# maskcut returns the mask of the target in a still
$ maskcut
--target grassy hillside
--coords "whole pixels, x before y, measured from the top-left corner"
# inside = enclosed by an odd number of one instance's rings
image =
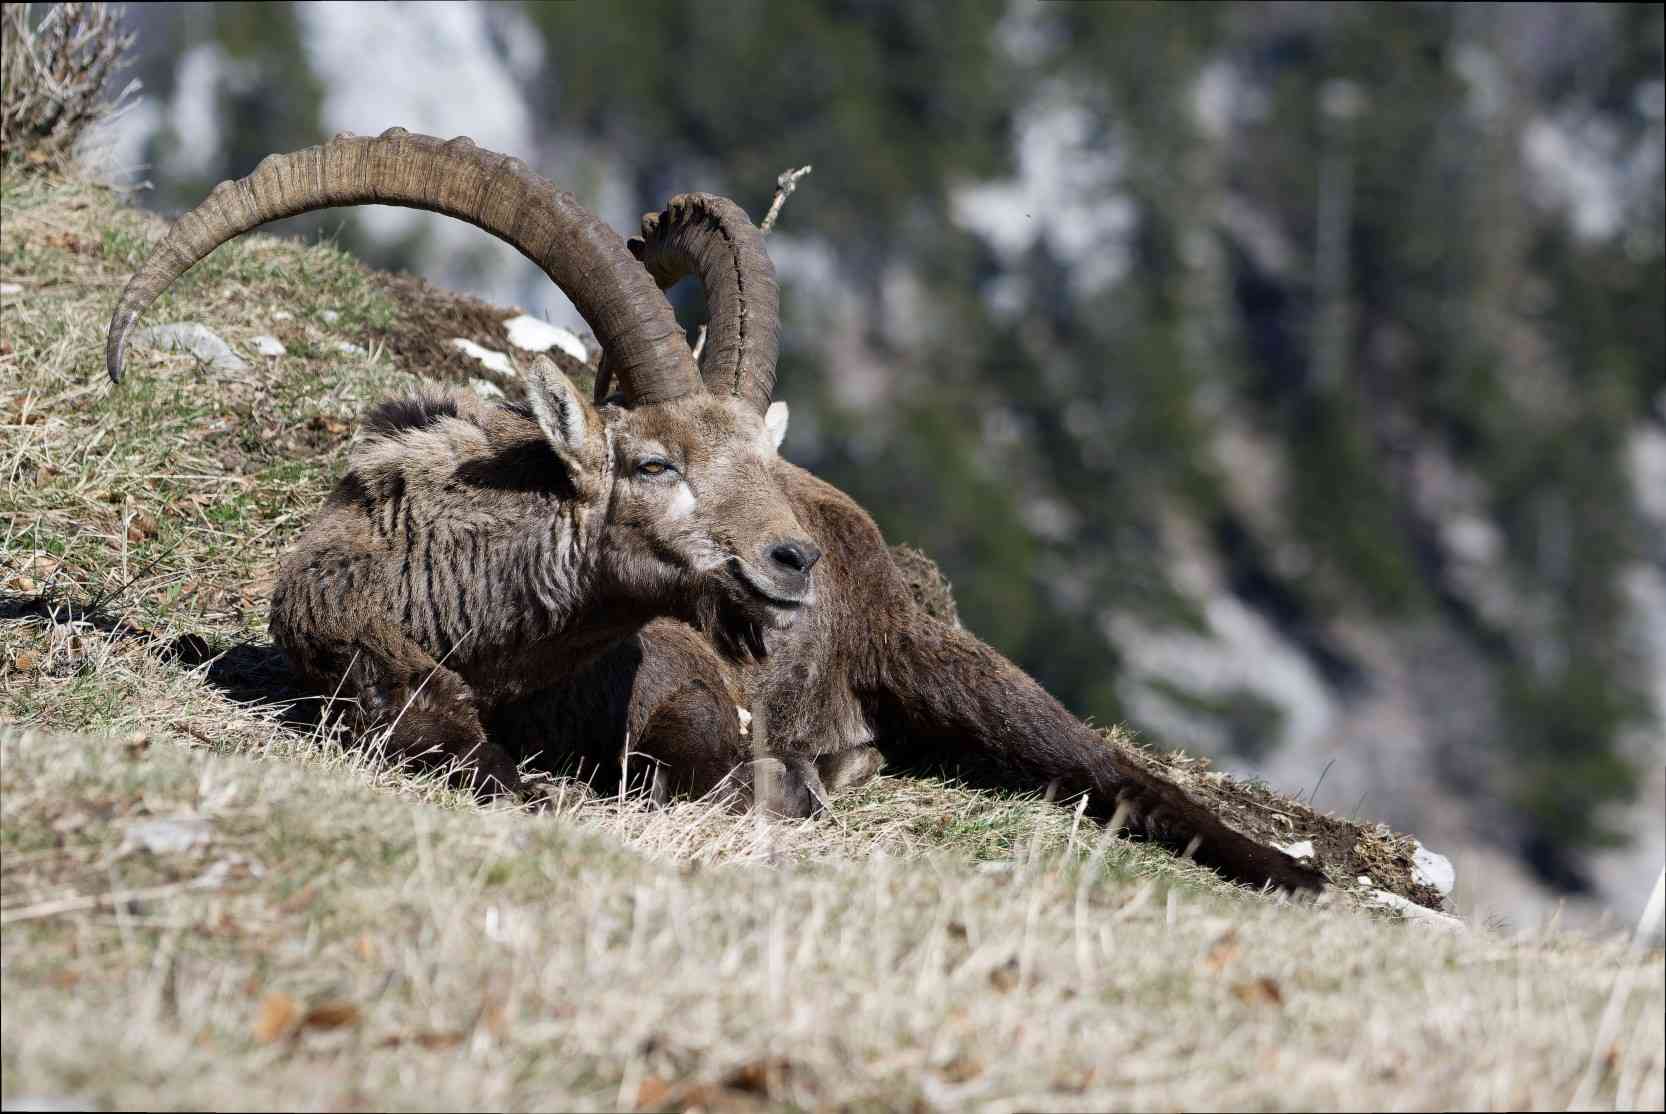
[[[1360,910],[1342,888],[1319,904],[1284,904],[1235,888],[1171,855],[1110,838],[1048,803],[883,777],[816,823],[765,823],[688,803],[658,811],[565,784],[545,813],[481,805],[341,747],[322,716],[275,712],[285,681],[263,631],[274,560],[322,498],[367,402],[417,383],[413,368],[455,379],[471,371],[443,342],[457,335],[503,350],[499,313],[364,270],[338,250],[251,237],[222,248],[153,308],[145,322],[201,321],[234,345],[248,366],[225,371],[185,355],[136,350],[123,388],[109,391],[100,362],[109,306],[158,227],[96,187],[8,170],[0,182],[0,581],[0,754],[0,1098],[118,1107],[315,1108],[1386,1108],[1657,1107],[1664,1103],[1662,956],[1610,940],[1433,928]],[[262,333],[282,341],[285,356],[257,356],[247,342]]]

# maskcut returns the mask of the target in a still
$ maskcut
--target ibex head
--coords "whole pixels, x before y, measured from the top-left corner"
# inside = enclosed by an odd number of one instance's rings
[[[603,406],[602,415],[612,436],[617,470],[606,528],[601,537],[601,565],[621,598],[687,600],[690,606],[672,606],[671,612],[713,631],[734,626],[734,619],[768,628],[782,626],[812,597],[812,571],[821,554],[796,518],[768,467],[778,445],[763,416],[742,400],[698,393],[651,407]],[[761,630],[730,630],[747,638],[757,650]],[[690,591],[703,581],[705,591]]]
[[[662,290],[691,275],[703,285],[711,319],[698,371],[704,388],[658,406],[627,408],[610,392],[614,363],[604,357],[595,392],[621,445],[633,446],[646,464],[629,490],[615,489],[615,506],[606,543],[630,555],[669,552],[693,558],[695,568],[717,576],[725,592],[702,600],[693,621],[710,631],[734,633],[722,612],[738,611],[773,627],[812,599],[812,570],[821,556],[773,477],[772,466],[788,425],[786,403],[771,402],[778,351],[778,296],[773,267],[763,248],[761,234],[734,202],[713,195],[693,194],[675,197],[663,212],[642,217],[642,234],[627,245]],[[670,514],[656,513],[648,493],[672,495]],[[762,651],[761,630],[747,629],[744,641],[753,651]],[[654,575],[640,566],[637,575]]]
[[[465,136],[446,141],[393,128],[374,138],[342,134],[324,145],[265,158],[247,178],[220,183],[203,203],[181,218],[130,281],[114,311],[107,343],[107,370],[119,383],[126,341],[140,313],[183,273],[226,241],[263,223],[326,207],[384,203],[441,212],[489,231],[530,258],[572,299],[604,350],[595,401],[590,403],[549,361],[540,361],[528,381],[528,402],[573,492],[606,513],[596,550],[599,602],[618,601],[722,628],[762,650],[760,629],[781,626],[812,597],[812,569],[821,555],[767,471],[785,428],[785,407],[769,405],[777,353],[776,290],[759,232],[733,203],[705,195],[677,198],[664,213],[644,220],[645,240],[631,244],[521,161],[478,148]],[[711,337],[699,369],[661,289],[691,271],[705,283],[713,312]]]

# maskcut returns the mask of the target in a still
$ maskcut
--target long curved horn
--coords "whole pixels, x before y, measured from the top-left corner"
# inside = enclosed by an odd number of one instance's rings
[[[708,334],[700,363],[702,379],[713,393],[746,397],[760,412],[768,408],[774,387],[779,347],[779,296],[773,265],[763,247],[763,235],[735,202],[712,194],[687,194],[674,197],[663,212],[643,216],[640,237],[629,240],[629,246],[662,290],[693,273],[704,287],[709,311]]]
[[[652,403],[678,397],[700,387],[697,370],[671,307],[613,229],[519,160],[479,148],[465,136],[446,141],[393,127],[378,137],[336,136],[332,141],[296,152],[267,156],[247,178],[220,183],[201,204],[178,220],[128,284],[113,313],[107,341],[107,371],[119,383],[127,338],[140,313],[183,273],[223,243],[266,222],[324,208],[360,204],[387,204],[435,211],[467,221],[505,241],[537,264],[573,301],[609,356],[609,364],[632,403]]]

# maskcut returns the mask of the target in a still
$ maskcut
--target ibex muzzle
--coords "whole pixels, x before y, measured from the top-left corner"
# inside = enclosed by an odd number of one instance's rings
[[[762,655],[767,630],[785,628],[813,596],[817,549],[771,475],[785,415],[768,404],[778,340],[774,280],[756,231],[733,204],[718,198],[679,199],[657,219],[668,260],[714,265],[719,258],[744,260],[748,285],[714,291],[733,312],[730,326],[711,335],[702,372],[655,280],[613,230],[518,160],[481,149],[465,137],[444,141],[394,128],[373,139],[344,134],[321,146],[266,158],[246,179],[224,182],[176,223],[129,283],[111,317],[107,371],[119,383],[127,338],[140,313],[183,273],[225,241],[266,222],[326,207],[376,203],[433,210],[476,224],[529,256],[572,299],[604,349],[595,400],[586,400],[548,358],[534,362],[525,405],[486,407],[465,392],[386,405],[372,414],[346,475],[280,568],[271,617],[273,635],[311,682],[355,700],[365,720],[391,722],[390,749],[399,757],[458,764],[460,778],[507,790],[519,784],[513,762],[485,738],[480,717],[500,701],[568,675],[657,615],[684,618],[724,644]]]

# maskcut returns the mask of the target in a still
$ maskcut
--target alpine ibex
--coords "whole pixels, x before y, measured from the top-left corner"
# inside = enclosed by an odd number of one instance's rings
[[[763,653],[765,632],[779,632],[813,600],[812,571],[821,555],[772,476],[779,431],[753,399],[769,392],[777,341],[773,271],[766,257],[721,242],[732,202],[706,197],[669,214],[662,233],[691,257],[742,265],[749,302],[731,301],[723,317],[736,336],[715,335],[707,353],[708,391],[666,298],[613,230],[519,161],[478,148],[465,137],[444,141],[394,128],[375,138],[341,135],[325,145],[265,158],[248,178],[220,183],[203,203],[180,218],[130,281],[112,315],[106,355],[109,375],[119,383],[126,340],[139,315],[178,277],[224,242],[266,222],[326,207],[373,203],[423,208],[463,219],[499,237],[533,260],[572,299],[604,349],[604,368],[622,387],[618,399],[593,406],[548,358],[534,362],[526,404],[487,407],[464,391],[385,404],[371,414],[344,476],[280,567],[271,613],[271,632],[306,680],[356,700],[361,727],[390,723],[389,752],[398,758],[450,765],[460,778],[496,792],[520,788],[515,762],[483,731],[482,722],[500,703],[571,675],[655,616],[677,616],[735,655]],[[717,305],[740,290],[713,283]]]
[[[823,808],[828,794],[873,775],[883,761],[904,769],[951,768],[975,783],[1054,791],[1067,798],[1086,793],[1095,816],[1124,819],[1129,827],[1247,881],[1300,889],[1318,889],[1321,876],[1293,859],[1237,833],[1171,782],[1125,755],[1073,716],[1018,667],[957,625],[932,616],[919,602],[871,517],[848,496],[802,469],[772,455],[767,465],[774,483],[823,555],[817,569],[817,601],[789,627],[766,632],[762,646],[720,643],[673,620],[657,620],[598,659],[586,671],[527,701],[503,705],[492,726],[499,738],[522,752],[587,749],[591,765],[617,767],[622,747],[660,791],[703,795],[733,770],[750,769],[754,750],[737,709],[749,709],[755,730],[766,729],[767,758],[776,762],[772,808],[806,816]],[[750,332],[749,321],[777,321],[777,295],[758,231],[736,206],[713,215],[722,236],[693,248],[683,231],[701,198],[677,198],[661,215],[649,214],[631,248],[662,288],[692,274],[706,287],[711,313],[702,373],[709,385],[732,384],[759,414],[767,411],[774,382],[775,338]],[[605,368],[595,384],[598,399],[609,390]]]

